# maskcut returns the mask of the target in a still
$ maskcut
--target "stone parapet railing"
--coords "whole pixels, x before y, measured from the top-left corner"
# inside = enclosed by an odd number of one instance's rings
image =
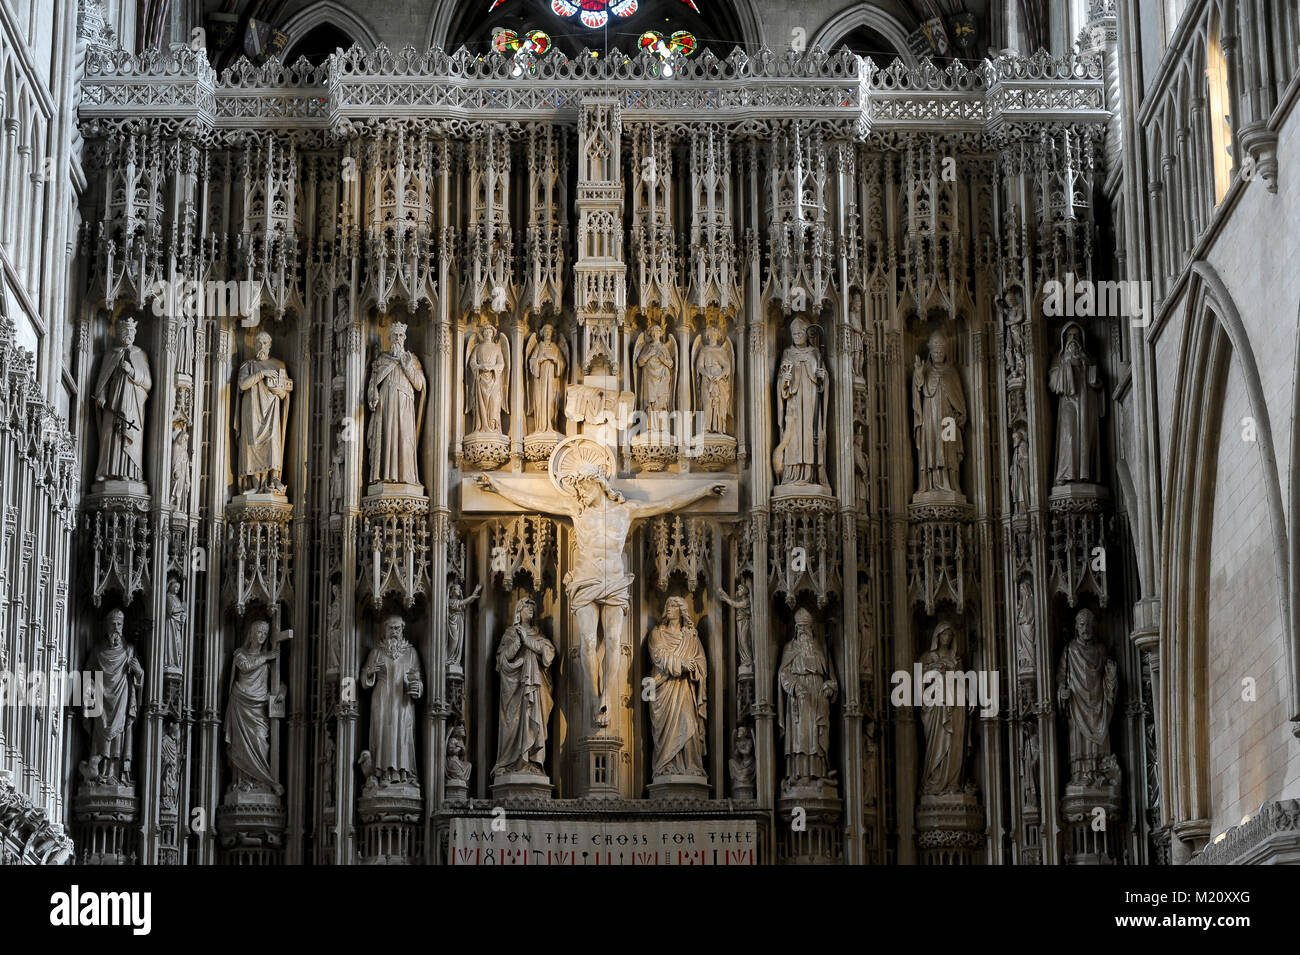
[[[579,101],[590,96],[613,96],[629,120],[676,121],[687,115],[715,118],[721,122],[801,119],[841,121],[863,135],[873,130],[941,125],[991,130],[1008,123],[1053,121],[1106,122],[1102,61],[1093,55],[1000,57],[970,69],[958,62],[942,65],[926,60],[912,70],[900,60],[883,69],[849,51],[745,52],[737,48],[724,59],[707,52],[676,64],[670,75],[651,53],[580,54],[571,61],[556,53],[527,62],[496,53],[391,51],[382,46],[368,54],[355,47],[314,68],[303,59],[288,67],[275,60],[258,67],[243,59],[217,76],[202,50],[161,55],[92,48],[88,54],[80,112],[82,121],[173,118],[193,121],[201,130],[302,127],[344,132],[350,124],[388,116],[453,120],[555,120],[577,115]]]

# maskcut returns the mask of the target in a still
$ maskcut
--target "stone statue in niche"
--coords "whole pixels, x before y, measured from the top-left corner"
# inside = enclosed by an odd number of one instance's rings
[[[860,421],[854,423],[853,456],[856,500],[860,502],[868,502],[868,484],[870,472],[869,465],[865,451],[865,425]]]
[[[1109,658],[1104,644],[1096,639],[1094,613],[1086,608],[1078,611],[1075,620],[1075,636],[1065,647],[1057,671],[1058,699],[1066,712],[1069,728],[1070,780],[1072,784],[1092,785],[1118,782],[1118,765],[1111,749],[1109,730],[1117,692],[1116,663]]]
[[[175,814],[177,810],[177,795],[179,771],[179,722],[170,719],[166,724],[160,747],[162,764],[161,807],[163,813]]]
[[[341,435],[335,446],[328,475],[329,479],[328,484],[332,513],[341,513],[344,505],[344,491],[346,463],[342,437]]]
[[[240,399],[234,427],[238,440],[238,484],[241,492],[283,495],[287,490],[281,479],[289,399],[293,386],[284,362],[270,357],[272,336],[263,330],[254,337],[255,358],[245,361],[240,367],[237,378]]]
[[[755,766],[754,745],[751,730],[746,726],[739,726],[735,731],[733,742],[733,755],[728,762],[732,783],[732,797],[736,799],[755,799]]]
[[[730,339],[725,337],[723,328],[716,322],[709,324],[702,335],[697,335],[692,346],[691,363],[695,393],[695,409],[701,424],[700,429],[703,433],[729,435],[735,363],[734,352]]]
[[[418,445],[424,407],[426,380],[419,359],[405,349],[407,325],[395,322],[390,326],[390,349],[378,355],[371,365],[366,398],[371,415],[366,438],[370,457],[371,482],[419,485],[418,466]],[[417,410],[416,392],[419,392],[419,406]]]
[[[164,671],[168,674],[178,674],[182,672],[182,663],[187,614],[187,605],[180,595],[181,583],[176,577],[168,580],[166,602],[167,609],[166,638],[164,645]]]
[[[271,662],[277,658],[279,652],[274,646],[267,648],[271,627],[268,621],[257,619],[247,625],[243,644],[235,650],[232,665],[228,704],[225,717],[225,737],[228,759],[232,773],[231,791],[282,793],[269,762],[270,744],[270,710],[274,694],[279,692],[271,687]]]
[[[339,585],[331,582],[327,611],[326,642],[326,674],[338,674],[340,667],[342,631],[342,604]]]
[[[450,585],[448,598],[447,655],[447,664],[449,672],[453,674],[463,674],[463,658],[466,629],[465,613],[468,607],[478,599],[482,589],[481,585],[477,586],[470,596],[465,598],[459,583],[454,582]]]
[[[857,610],[859,633],[859,672],[865,679],[874,673],[874,661],[875,641],[872,608],[869,598],[869,587],[865,582],[859,585]]]
[[[810,342],[810,325],[802,318],[795,318],[790,327],[792,342],[783,353],[776,380],[780,440],[772,455],[772,464],[779,485],[825,485],[825,449],[829,387],[828,373],[819,346]]]
[[[1031,720],[1023,723],[1024,729],[1022,752],[1022,771],[1024,783],[1023,790],[1025,807],[1037,811],[1039,807],[1039,742],[1037,730]]]
[[[189,435],[182,427],[174,430],[171,452],[171,503],[177,510],[186,510],[188,506],[191,478],[189,443]]]
[[[622,659],[623,621],[630,605],[629,589],[633,578],[628,574],[625,546],[633,522],[684,507],[712,494],[724,495],[727,485],[721,484],[664,494],[658,501],[630,502],[610,485],[606,468],[590,461],[570,471],[562,465],[558,486],[564,489],[561,495],[519,491],[497,485],[487,474],[477,480],[483,490],[497,494],[527,510],[571,518],[573,523],[574,563],[563,581],[577,624],[583,663],[598,701],[594,719],[596,727],[608,727],[625,677]]]
[[[473,424],[470,434],[483,433],[497,435],[503,434],[502,413],[509,401],[510,355],[495,326],[485,321],[476,333],[470,335],[466,349],[466,402]]]
[[[472,770],[472,764],[465,758],[467,748],[464,724],[458,723],[452,729],[447,741],[446,778],[448,790],[457,789],[463,793],[467,790]]]
[[[1025,352],[1024,313],[1019,287],[1011,286],[1006,291],[1000,304],[1005,313],[1005,366],[1007,379],[1023,379],[1025,375]]]
[[[938,700],[930,700],[931,687],[964,686],[960,677],[952,684],[947,675],[951,672],[963,674],[962,660],[956,645],[957,632],[954,623],[941,619],[934,629],[929,650],[920,657],[923,685],[927,687],[922,699],[922,718],[925,746],[921,793],[932,795],[962,793],[966,790],[965,763],[969,744],[968,737],[969,717],[978,700],[974,698],[947,705],[941,689]]]
[[[964,500],[960,486],[960,467],[964,454],[963,432],[967,417],[966,404],[960,374],[957,368],[949,363],[947,339],[941,331],[935,331],[928,339],[929,354],[926,360],[915,355],[913,369],[913,424],[914,442],[918,457],[918,486],[914,501],[924,503],[940,501],[957,502]]]
[[[662,323],[651,323],[646,330],[638,335],[633,352],[634,387],[640,407],[649,420],[650,429],[654,431],[667,430],[668,417],[674,409],[675,373],[677,361],[677,345],[675,337],[666,334]]]
[[[661,621],[650,633],[648,643],[652,668],[653,692],[648,700],[653,743],[653,773],[656,778],[684,776],[706,777],[703,763],[706,743],[707,705],[707,662],[704,650],[684,597],[669,597],[664,604]]]
[[[1012,445],[1010,480],[1010,491],[1014,512],[1021,513],[1027,508],[1029,499],[1029,451],[1026,433],[1022,427],[1018,426],[1012,432]]]
[[[1028,577],[1021,577],[1017,590],[1016,621],[1016,665],[1018,675],[1032,677],[1036,671],[1035,612],[1032,584]]]
[[[104,637],[88,654],[84,671],[103,674],[103,686],[98,698],[88,699],[83,713],[87,730],[91,738],[90,752],[82,770],[83,779],[101,784],[118,783],[128,786],[132,785],[133,730],[145,673],[134,650],[124,639],[125,614],[119,609],[112,609],[104,618]]]
[[[1053,361],[1049,371],[1048,384],[1050,390],[1061,397],[1058,406],[1055,485],[1075,483],[1100,483],[1100,419],[1104,412],[1103,386],[1096,365],[1085,352],[1083,328],[1077,323],[1071,322],[1062,329],[1061,351]]]
[[[319,759],[322,770],[322,784],[323,807],[328,810],[333,809],[336,803],[336,789],[337,745],[331,732],[326,732],[323,745],[323,752]]]
[[[568,342],[562,337],[556,339],[554,325],[546,323],[528,339],[525,351],[525,360],[529,375],[528,412],[532,432],[556,432],[561,397],[565,389],[565,375],[569,362]]]
[[[753,653],[751,627],[751,601],[749,589],[742,578],[737,582],[734,597],[719,589],[717,593],[719,598],[733,608],[735,620],[737,651],[739,662],[739,674],[742,678],[753,675]]]
[[[801,607],[795,614],[795,634],[784,649],[778,672],[779,699],[778,722],[783,734],[786,760],[786,777],[783,785],[787,788],[833,778],[829,763],[830,706],[838,694],[838,684],[826,647],[814,628],[812,612]]]
[[[424,690],[418,653],[405,636],[405,622],[399,614],[390,614],[381,624],[381,641],[371,650],[360,676],[361,687],[374,689],[371,700],[369,747],[359,758],[368,790],[382,785],[418,785],[415,743],[416,700],[420,699]]]
[[[512,625],[503,634],[497,653],[497,669],[500,679],[500,700],[497,760],[491,776],[522,774],[546,776],[545,762],[550,713],[553,705],[549,668],[555,656],[555,647],[535,625],[536,605],[532,596],[524,595],[516,601]]]
[[[98,411],[99,454],[95,475],[96,482],[115,480],[143,483],[145,479],[143,464],[144,453],[146,404],[152,381],[149,362],[145,352],[134,344],[137,327],[136,319],[128,316],[120,319],[117,326],[117,344],[106,351],[92,396]]]

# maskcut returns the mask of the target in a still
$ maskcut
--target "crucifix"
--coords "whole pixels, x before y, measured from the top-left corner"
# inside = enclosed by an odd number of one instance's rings
[[[565,575],[564,584],[579,630],[581,655],[597,703],[593,717],[596,727],[607,728],[618,700],[616,694],[624,681],[622,645],[624,620],[630,606],[630,586],[634,578],[628,572],[625,547],[633,523],[687,506],[709,496],[725,494],[726,484],[697,485],[672,493],[660,494],[654,501],[630,501],[610,484],[612,454],[607,465],[599,460],[605,451],[589,439],[578,438],[577,453],[566,468],[562,452],[571,439],[561,444],[552,456],[551,473],[555,490],[540,493],[504,487],[485,474],[478,476],[478,486],[526,509],[572,520],[575,555],[574,567]]]
[[[285,715],[285,698],[287,689],[280,679],[281,643],[294,637],[294,630],[281,628],[281,605],[277,601],[272,614],[270,637],[274,654],[270,662],[270,677],[268,683],[268,717],[270,721],[270,765],[278,781],[279,765],[279,724]]]

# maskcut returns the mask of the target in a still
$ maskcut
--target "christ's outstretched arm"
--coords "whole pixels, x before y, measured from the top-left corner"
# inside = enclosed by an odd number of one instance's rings
[[[563,516],[573,516],[573,508],[570,503],[553,495],[531,493],[511,490],[497,484],[487,474],[481,474],[477,480],[478,486],[485,491],[498,494],[510,502],[528,510]]]
[[[726,492],[726,484],[713,484],[700,489],[691,489],[651,502],[628,502],[628,506],[631,511],[633,519],[639,520],[679,509],[711,495],[723,496]]]

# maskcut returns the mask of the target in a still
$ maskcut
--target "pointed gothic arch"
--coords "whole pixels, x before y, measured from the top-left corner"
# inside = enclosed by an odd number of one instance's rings
[[[1287,528],[1269,412],[1251,341],[1232,296],[1214,268],[1204,261],[1192,264],[1173,408],[1163,515],[1162,576],[1163,609],[1160,642],[1162,686],[1158,708],[1165,823],[1208,825],[1214,806],[1210,783],[1209,588],[1216,481],[1228,375],[1234,359],[1244,384],[1255,434],[1275,566],[1279,617],[1287,666],[1284,698],[1294,724],[1298,708],[1297,649],[1292,610],[1296,594],[1291,538]]]
[[[356,12],[337,0],[319,0],[298,11],[285,22],[281,29],[290,36],[291,48],[310,32],[321,26],[331,26],[348,35],[354,43],[372,51],[381,41],[379,36],[366,20]]]
[[[856,30],[865,29],[883,38],[910,69],[916,68],[917,62],[908,45],[907,38],[911,28],[881,8],[859,2],[845,8],[825,22],[809,42],[809,47],[818,47],[829,52],[840,47],[846,38]],[[888,66],[888,60],[875,64],[880,67]]]

